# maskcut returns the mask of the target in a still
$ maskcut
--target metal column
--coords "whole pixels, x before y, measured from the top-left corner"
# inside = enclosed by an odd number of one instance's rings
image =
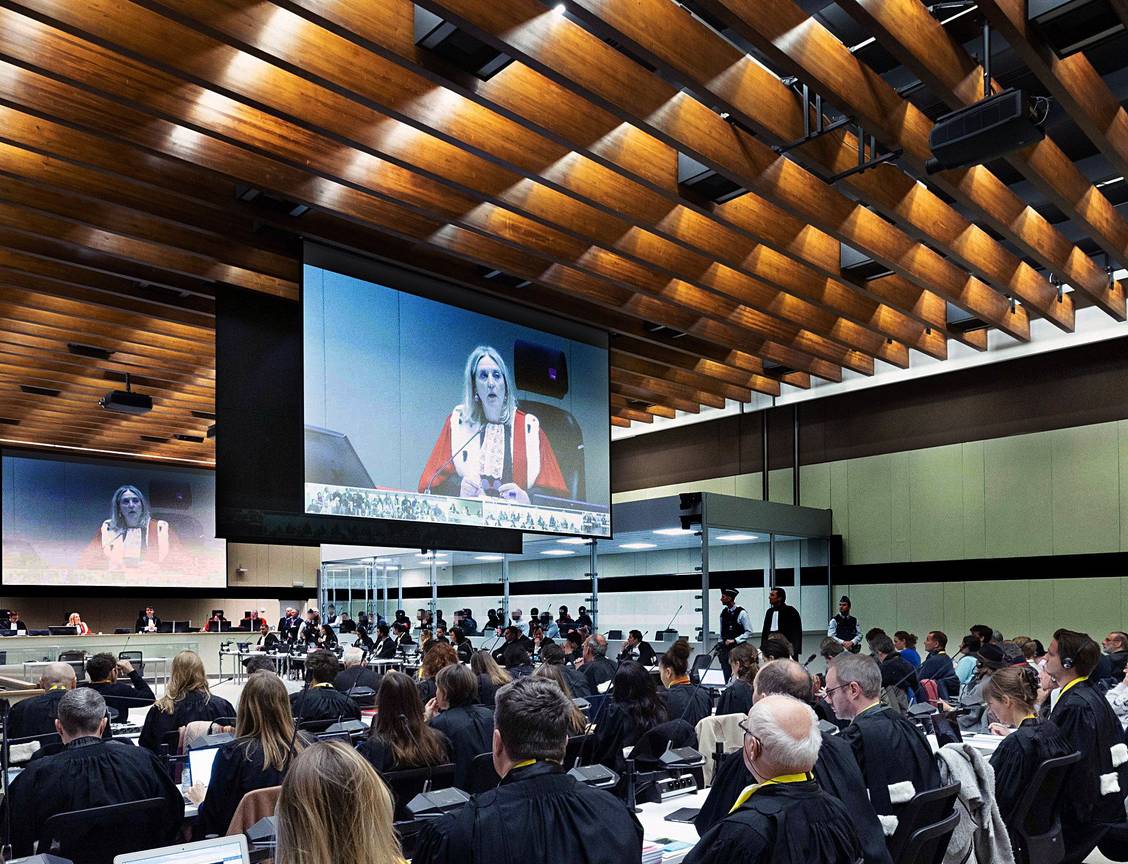
[[[437,622],[436,612],[437,608],[437,551],[433,549],[430,552],[430,562],[429,575],[431,592],[431,596],[429,602],[429,611],[433,624]]]
[[[508,554],[503,558],[502,565],[502,578],[501,576],[503,594],[502,599],[503,621],[503,625],[509,622],[510,593],[509,574],[509,563]]]
[[[586,575],[590,576],[592,589],[591,596],[589,600],[589,612],[591,616],[593,624],[593,632],[599,633],[598,618],[599,592],[598,587],[597,554],[597,541],[593,539],[590,544],[589,549],[589,564],[590,572]]]
[[[701,604],[702,622],[701,639],[702,653],[710,651],[712,647],[709,642],[710,586],[709,559],[709,535],[707,511],[707,496],[703,496],[701,508],[701,523],[699,535],[701,539]]]

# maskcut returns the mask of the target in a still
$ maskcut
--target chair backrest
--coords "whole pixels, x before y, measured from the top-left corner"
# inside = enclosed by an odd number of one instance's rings
[[[316,734],[324,732],[331,726],[337,722],[336,718],[329,719],[309,720],[299,721],[298,728],[303,731],[307,731]]]
[[[714,655],[710,653],[706,653],[694,657],[689,673],[689,676],[692,682],[699,684],[701,675],[709,667],[712,662]]]
[[[417,844],[418,837],[422,829],[427,823],[427,819],[407,819],[400,821],[394,821],[393,828],[396,834],[400,839],[402,850],[405,860],[410,861],[414,858]]]
[[[660,767],[658,759],[668,748],[690,747],[697,748],[698,741],[694,727],[687,720],[675,719],[657,725],[640,736],[631,752],[631,756],[640,770],[650,770]]]
[[[227,828],[226,836],[232,836],[244,833],[262,818],[274,815],[281,789],[279,785],[253,790],[244,794]]]
[[[465,790],[473,794],[486,791],[496,787],[501,781],[494,768],[492,753],[480,753],[473,758],[469,775],[469,789]]]
[[[58,662],[62,663],[66,663],[74,669],[76,677],[81,682],[85,677],[85,670],[86,652],[82,650],[67,650],[61,652],[58,657]]]
[[[424,790],[424,785],[430,780],[432,789],[442,789],[451,788],[454,782],[455,766],[452,762],[436,766],[397,770],[384,773],[383,778],[392,793],[395,805],[395,820],[398,821],[412,818],[406,806],[415,796]]]
[[[567,497],[582,500],[586,495],[586,486],[584,466],[584,445],[582,428],[571,413],[559,407],[540,401],[520,400],[518,408],[537,417],[546,438],[550,441],[567,488]]]
[[[1007,826],[1012,836],[1016,864],[1058,864],[1064,857],[1065,852],[1060,819],[1063,797],[1066,791],[1065,780],[1071,766],[1080,761],[1083,756],[1079,750],[1065,756],[1045,760],[1038,766],[1023,796],[1007,821]]]
[[[46,820],[40,835],[39,850],[71,859],[76,864],[111,864],[116,855],[169,845],[179,824],[171,824],[167,817],[167,802],[162,798],[147,799],[57,814]]]
[[[606,634],[606,638],[611,641],[622,640],[623,638],[623,632],[620,628],[620,630],[609,630]]]
[[[894,858],[896,864],[942,864],[951,836],[959,821],[959,813],[951,812],[946,818],[918,829],[911,834],[907,840],[902,856]]]
[[[953,813],[955,804],[960,788],[959,782],[919,793],[906,803],[898,814],[898,827],[889,842],[890,854],[896,864],[918,864],[917,858],[908,856],[909,847],[918,832],[943,822],[951,815],[959,815]],[[930,860],[921,858],[919,862],[923,864]]]

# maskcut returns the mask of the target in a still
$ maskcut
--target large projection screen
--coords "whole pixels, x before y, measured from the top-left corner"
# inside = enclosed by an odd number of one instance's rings
[[[307,247],[303,278],[305,465],[304,512],[601,537],[610,536],[609,419],[609,375],[606,336],[452,288],[410,284],[409,289],[390,272],[366,265],[362,262]]]
[[[137,588],[226,588],[226,543],[215,537],[215,480],[213,471],[118,460],[56,458],[5,449],[2,455],[2,585]]]

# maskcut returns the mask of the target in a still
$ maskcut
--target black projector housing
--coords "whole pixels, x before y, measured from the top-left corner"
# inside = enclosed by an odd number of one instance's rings
[[[1033,103],[1020,89],[1010,88],[966,107],[940,117],[935,123],[929,135],[929,144],[934,156],[924,165],[928,174],[942,170],[967,167],[985,162],[1042,140],[1046,134],[1037,121]]]
[[[147,413],[153,409],[153,401],[151,396],[145,394],[116,390],[108,393],[99,400],[99,405],[105,409],[121,413],[137,415]]]

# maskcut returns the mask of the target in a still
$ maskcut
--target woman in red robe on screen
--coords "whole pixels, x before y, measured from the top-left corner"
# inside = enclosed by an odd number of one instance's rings
[[[492,497],[523,504],[530,503],[530,491],[558,497],[568,497],[569,493],[555,454],[536,417],[517,409],[507,367],[499,353],[490,346],[478,346],[469,356],[465,369],[464,400],[448,416],[420,479],[419,491],[470,498]]]

